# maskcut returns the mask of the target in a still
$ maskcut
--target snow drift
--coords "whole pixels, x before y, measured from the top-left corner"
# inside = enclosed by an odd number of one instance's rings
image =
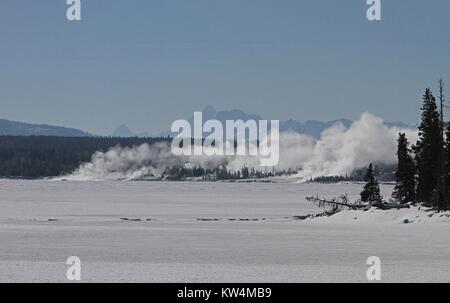
[[[331,216],[322,216],[314,218],[308,218],[304,222],[313,223],[351,224],[373,225],[380,224],[380,225],[387,224],[413,224],[421,223],[423,224],[450,223],[450,211],[439,213],[437,213],[430,208],[416,205],[411,205],[410,208],[383,210],[372,208],[366,211],[356,210],[343,210]]]

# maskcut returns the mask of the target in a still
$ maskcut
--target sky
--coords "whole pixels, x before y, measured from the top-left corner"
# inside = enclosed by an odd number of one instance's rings
[[[382,21],[369,22],[366,17],[368,6],[364,0],[81,0],[81,21],[71,22],[66,19],[66,0],[0,0],[0,118],[35,123],[44,123],[78,128],[97,134],[106,135],[123,122],[134,131],[155,133],[169,129],[174,120],[187,117],[209,105],[225,110],[237,108],[269,119],[330,120],[341,118],[357,119],[366,110],[389,121],[418,122],[422,93],[427,86],[437,91],[437,81],[442,76],[448,83],[448,98],[450,102],[450,0],[382,0]]]

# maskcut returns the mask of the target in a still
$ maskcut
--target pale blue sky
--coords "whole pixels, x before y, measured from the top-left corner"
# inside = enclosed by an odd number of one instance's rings
[[[108,134],[119,124],[125,123],[136,132],[144,131],[155,132],[168,129],[173,120],[186,117],[210,104],[220,109],[238,108],[270,119],[329,120],[340,118],[357,118],[362,111],[369,111],[390,121],[417,122],[421,93],[427,85],[435,88],[439,76],[447,79],[450,100],[450,0],[382,0],[382,21],[374,23],[366,21],[366,0],[82,0],[82,22],[71,23],[65,19],[65,0],[0,0],[0,118],[61,125],[79,128],[99,134]]]

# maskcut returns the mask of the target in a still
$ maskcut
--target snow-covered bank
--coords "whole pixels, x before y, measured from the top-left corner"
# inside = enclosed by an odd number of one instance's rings
[[[366,211],[360,210],[344,210],[330,216],[323,216],[305,219],[305,222],[316,223],[348,224],[363,224],[367,225],[378,224],[396,224],[429,223],[427,224],[436,223],[450,223],[450,211],[438,213],[428,208],[424,207],[411,205],[410,208],[383,210],[372,208]]]

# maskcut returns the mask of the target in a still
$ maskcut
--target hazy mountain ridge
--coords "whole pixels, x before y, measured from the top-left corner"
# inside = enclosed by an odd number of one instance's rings
[[[25,136],[50,136],[73,137],[91,137],[96,135],[79,129],[43,124],[36,124],[0,119],[0,135]],[[290,130],[298,133],[310,135],[318,139],[323,131],[329,128],[338,122],[343,124],[346,128],[350,127],[353,121],[348,119],[339,119],[325,122],[316,120],[308,120],[304,122],[292,119],[284,121],[280,121],[280,131],[285,132]],[[254,114],[249,114],[239,109],[225,110],[216,110],[213,106],[207,105],[203,111],[203,121],[214,119],[218,120],[225,124],[226,120],[241,120],[245,121],[250,120],[262,120],[261,116]],[[151,137],[152,135],[147,132],[134,133],[126,124],[122,124],[112,131],[111,136],[116,137]],[[384,124],[390,127],[395,126],[401,128],[416,128],[416,125],[409,125],[402,122],[385,122]],[[173,136],[177,134],[166,131],[154,136],[159,137]],[[193,125],[193,115],[187,120]]]
[[[322,132],[337,123],[342,123],[348,129],[354,121],[347,119],[338,119],[326,122],[315,120],[308,120],[304,122],[292,119],[284,121],[280,121],[280,132],[293,131],[302,134],[306,134],[314,137],[315,138],[319,138]],[[204,121],[213,119],[218,120],[225,125],[226,120],[241,120],[245,121],[250,120],[263,120],[258,114],[249,114],[239,109],[223,110],[218,111],[212,106],[208,104],[202,112]],[[416,126],[406,124],[402,122],[384,122],[385,126],[391,127],[395,126],[401,128],[416,128]],[[175,134],[169,131],[158,134],[158,136],[174,136]],[[193,115],[188,120],[193,126]]]
[[[23,136],[49,136],[72,137],[89,137],[94,136],[87,132],[73,128],[69,128],[65,127],[49,125],[45,124],[35,124],[13,121],[8,120],[4,119],[0,119],[0,135]]]

